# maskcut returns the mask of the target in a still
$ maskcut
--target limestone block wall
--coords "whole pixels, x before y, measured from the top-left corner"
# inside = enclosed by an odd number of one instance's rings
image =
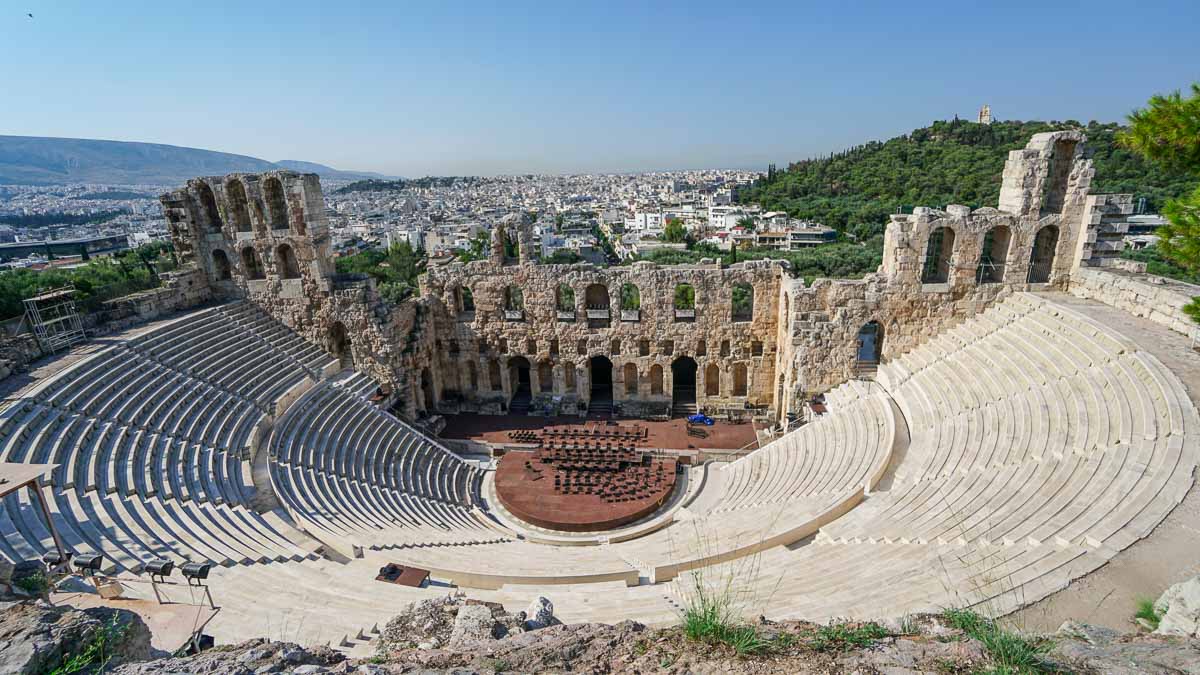
[[[521,369],[528,367],[531,393],[558,396],[568,409],[591,399],[592,367],[605,368],[602,358],[611,364],[613,399],[625,412],[655,414],[669,410],[677,378],[694,363],[697,404],[707,408],[770,405],[773,399],[779,292],[784,267],[775,261],[753,261],[722,268],[716,264],[662,267],[644,262],[624,267],[600,268],[589,264],[561,265],[518,264],[505,266],[493,260],[455,263],[431,269],[422,280],[422,294],[438,300],[452,319],[453,348],[447,347],[446,354],[456,354],[458,392],[479,408],[496,412],[515,394]],[[748,317],[733,317],[733,292],[740,283],[751,290],[754,305]],[[676,313],[675,290],[686,283],[694,292],[694,310]],[[627,284],[637,287],[638,309],[622,311],[622,287]],[[515,297],[514,289],[520,289],[521,310],[506,309],[506,298]],[[560,287],[570,288],[570,306],[560,310]],[[465,288],[473,302],[473,312],[464,306]]]
[[[1183,312],[1183,307],[1200,294],[1200,286],[1185,283],[1152,275],[1131,273],[1112,268],[1085,267],[1078,270],[1072,277],[1068,292],[1079,297],[1096,300],[1120,309],[1138,317],[1145,318],[1165,326],[1194,340],[1200,341],[1200,326]]]

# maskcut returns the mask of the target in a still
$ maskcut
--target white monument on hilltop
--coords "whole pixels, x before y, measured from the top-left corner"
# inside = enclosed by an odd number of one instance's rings
[[[985,104],[981,106],[978,115],[978,123],[981,124],[990,125],[992,121],[992,117],[989,104]]]

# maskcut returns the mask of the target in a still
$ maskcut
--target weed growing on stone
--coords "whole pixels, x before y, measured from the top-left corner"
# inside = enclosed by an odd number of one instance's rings
[[[1052,646],[1052,642],[1043,638],[1030,638],[1005,629],[994,620],[968,609],[948,609],[943,612],[943,618],[948,624],[980,642],[994,663],[994,668],[990,671],[996,675],[1024,673],[1057,673],[1058,669],[1043,657]]]
[[[12,580],[13,585],[31,595],[39,596],[44,595],[49,588],[49,581],[45,575],[41,572],[37,572],[18,578]]]
[[[120,623],[115,614],[109,622],[100,626],[78,652],[69,656],[64,655],[64,660],[58,665],[43,672],[49,675],[68,675],[84,672],[103,672],[113,656],[113,650],[119,646],[125,638],[129,625]]]
[[[877,623],[871,622],[856,624],[845,622],[835,622],[825,626],[820,626],[808,643],[809,648],[819,652],[834,652],[847,651],[869,647],[877,641],[890,636],[889,632]]]
[[[1137,609],[1134,616],[1137,619],[1141,619],[1149,624],[1151,630],[1157,629],[1162,617],[1156,610],[1154,606],[1155,600],[1148,598],[1141,598],[1137,600]]]

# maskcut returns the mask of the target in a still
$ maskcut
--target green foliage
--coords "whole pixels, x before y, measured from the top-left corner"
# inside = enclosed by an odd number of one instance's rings
[[[466,250],[460,250],[457,255],[457,259],[462,262],[468,262],[485,259],[488,255],[490,244],[490,238],[487,232],[485,231],[478,234],[470,240]]]
[[[1147,108],[1136,110],[1129,116],[1130,128],[1119,136],[1120,141],[1149,160],[1172,170],[1200,174],[1200,84],[1195,83],[1191,85],[1192,95],[1185,99],[1178,90],[1166,95],[1154,95],[1149,101]]]
[[[673,218],[669,218],[664,225],[664,230],[660,240],[670,243],[685,243],[687,238],[687,232],[681,220]]]
[[[559,249],[549,256],[545,256],[540,258],[539,262],[543,264],[574,264],[583,260],[582,256],[576,251],[565,249]]]
[[[556,294],[558,311],[574,311],[576,306],[574,290],[568,285],[562,284],[558,286]]]
[[[1122,252],[1122,258],[1139,262],[1147,263],[1147,273],[1155,275],[1170,278],[1189,283],[1200,285],[1200,273],[1194,273],[1164,256],[1158,246],[1152,245],[1138,250],[1128,249]]]
[[[516,236],[516,233],[505,230],[503,233],[503,250],[505,259],[515,259],[519,258],[519,242]]]
[[[831,243],[795,251],[781,251],[757,248],[740,251],[721,252],[707,245],[698,245],[693,250],[677,251],[660,250],[648,252],[626,263],[643,260],[665,265],[694,264],[705,258],[719,258],[725,266],[743,260],[771,259],[786,260],[791,264],[790,273],[795,277],[802,277],[810,282],[816,278],[859,278],[866,274],[875,272],[882,263],[883,236],[875,236],[861,244],[846,242]]]
[[[737,225],[748,231],[753,232],[756,228],[756,223],[753,217],[747,216],[741,218],[737,221]]]
[[[1155,609],[1155,601],[1151,598],[1141,598],[1137,600],[1137,609],[1135,613],[1135,618],[1144,620],[1150,624],[1152,630],[1157,629],[1162,617]]]
[[[374,278],[381,296],[385,301],[395,304],[401,302],[412,294],[418,286],[418,277],[425,271],[425,260],[423,255],[413,249],[409,242],[398,242],[385,251],[380,249],[370,249],[351,255],[338,258],[335,263],[336,271],[342,274],[365,274]]]
[[[346,194],[358,192],[374,192],[397,191],[408,189],[421,189],[450,187],[458,185],[463,186],[469,186],[483,183],[485,179],[477,177],[435,177],[431,176],[415,179],[401,179],[392,181],[376,179],[371,179],[353,182],[334,191],[334,194]]]
[[[753,300],[754,295],[753,288],[746,284],[738,284],[733,286],[731,293],[732,298],[731,303],[731,307],[732,315],[735,320],[748,320],[752,318]]]
[[[1049,673],[1058,672],[1057,668],[1043,657],[1053,645],[1051,641],[1043,638],[1032,638],[1023,636],[1005,629],[996,622],[969,609],[948,609],[943,612],[943,618],[948,624],[980,642],[988,653],[995,667],[991,672],[998,673]]]
[[[884,142],[872,142],[824,158],[805,160],[791,164],[786,171],[777,172],[738,194],[741,202],[761,204],[765,209],[786,211],[793,217],[816,221],[856,235],[862,241],[882,232],[889,215],[916,206],[942,207],[953,202],[974,207],[995,206],[999,193],[1001,173],[1008,151],[1022,148],[1034,133],[1078,126],[1078,122],[998,122],[988,125],[959,121],[943,121]],[[1119,124],[1091,122],[1083,130],[1094,153],[1096,176],[1091,188],[1095,192],[1128,192],[1147,199],[1152,210],[1189,190],[1187,175],[1150,164],[1116,142]]]
[[[640,292],[637,286],[633,284],[627,283],[621,286],[620,293],[620,309],[625,310],[636,310],[640,309]]]
[[[110,621],[100,626],[77,652],[64,655],[57,665],[44,667],[41,672],[50,675],[69,675],[82,672],[97,673],[104,671],[114,655],[114,651],[120,646],[127,636],[129,625],[120,623],[115,613]]]
[[[124,210],[111,210],[92,214],[62,213],[52,213],[21,215],[13,214],[0,215],[0,224],[5,224],[20,228],[35,228],[56,225],[70,225],[97,224],[110,221],[123,214]]]
[[[824,626],[820,626],[808,644],[810,649],[820,652],[840,652],[869,647],[878,641],[890,636],[889,632],[877,623],[871,622],[856,624],[844,622],[837,622]]]
[[[674,293],[674,309],[694,309],[695,305],[695,288],[689,284],[680,284],[676,286]]]
[[[683,624],[684,634],[688,639],[713,644],[724,644],[730,647],[739,655],[753,655],[765,653],[771,649],[773,643],[762,638],[754,627],[739,620],[732,608],[732,603],[720,594],[700,593],[685,608],[683,614]]]
[[[156,287],[159,282],[156,273],[174,268],[169,245],[157,242],[111,256],[100,257],[72,269],[49,268],[40,272],[23,268],[0,272],[0,320],[15,317],[24,314],[23,299],[43,290],[73,284],[77,290],[76,300],[79,307],[86,312],[96,311],[108,300],[139,291]]]
[[[1151,98],[1147,108],[1134,111],[1129,117],[1131,125],[1128,132],[1121,136],[1121,141],[1165,170],[1187,172],[1193,179],[1200,175],[1200,84],[1192,84],[1192,97],[1184,99],[1178,91],[1166,96],[1156,95]],[[1158,247],[1163,256],[1193,275],[1200,274],[1200,187],[1196,187],[1187,195],[1178,195],[1163,206],[1162,211],[1168,222],[1157,231],[1160,238]],[[1183,310],[1195,321],[1200,323],[1200,297],[1196,297]]]
[[[49,588],[49,581],[43,572],[39,571],[19,578],[12,579],[12,584],[16,587],[34,596],[42,596]]]

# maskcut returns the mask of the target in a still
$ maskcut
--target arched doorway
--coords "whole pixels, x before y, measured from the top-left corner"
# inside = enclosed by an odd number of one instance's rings
[[[672,375],[672,400],[674,412],[678,415],[694,411],[696,400],[696,386],[697,364],[691,357],[683,356],[674,360],[671,365]]]
[[[860,365],[869,365],[878,364],[881,356],[884,333],[881,325],[876,321],[871,321],[860,328],[857,338],[857,360]]]
[[[246,193],[241,180],[234,178],[226,182],[226,191],[231,218],[238,232],[252,232],[252,227]]]
[[[289,218],[283,187],[279,179],[275,177],[268,177],[263,184],[263,193],[266,203],[270,229],[277,230],[287,229]]]
[[[211,233],[221,233],[222,223],[213,191],[207,183],[200,182],[198,190],[200,201],[208,221],[208,231]]]
[[[1031,254],[1028,283],[1048,283],[1051,276],[1058,239],[1059,232],[1056,226],[1050,225],[1040,229],[1036,236]]]
[[[353,368],[352,343],[345,325],[339,321],[332,324],[329,331],[327,345],[327,350],[339,360],[340,365],[344,368]]]
[[[228,280],[232,278],[230,262],[224,250],[216,249],[212,253],[212,257],[215,274],[218,280]]]
[[[425,412],[431,414],[435,412],[435,395],[431,372],[428,368],[423,368],[421,372],[421,388]]]
[[[530,363],[525,357],[517,356],[509,359],[509,381],[512,393],[510,401],[510,411],[514,414],[525,414],[528,410],[531,399],[531,392]]]
[[[605,356],[595,356],[589,359],[589,377],[591,382],[589,413],[602,414],[606,412],[611,413],[613,392],[612,387],[612,362]]]

